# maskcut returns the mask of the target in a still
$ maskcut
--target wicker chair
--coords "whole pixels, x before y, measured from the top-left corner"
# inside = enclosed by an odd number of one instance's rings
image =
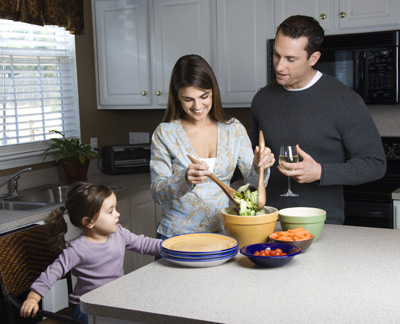
[[[45,230],[43,225],[35,225],[0,236],[0,282],[4,298],[8,312],[8,320],[10,323],[24,323],[24,319],[19,316],[18,311],[23,303],[16,297],[30,290],[30,286],[39,276],[57,257],[58,253],[53,251],[49,248],[48,239],[49,235]],[[73,317],[70,307],[68,307],[56,313],[51,312],[40,309],[36,317],[47,317],[38,323],[83,323]],[[68,291],[72,292],[72,286],[71,277],[69,273],[66,277],[68,286]]]

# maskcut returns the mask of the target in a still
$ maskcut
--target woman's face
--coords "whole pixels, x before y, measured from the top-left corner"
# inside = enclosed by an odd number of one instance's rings
[[[178,92],[179,99],[188,119],[198,120],[197,121],[205,119],[208,115],[212,107],[212,89],[206,90],[191,86],[189,87],[181,88]]]

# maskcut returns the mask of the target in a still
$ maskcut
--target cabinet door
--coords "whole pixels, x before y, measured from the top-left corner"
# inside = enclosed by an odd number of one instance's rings
[[[135,104],[150,104],[150,96],[146,95],[150,90],[150,68],[148,38],[147,0],[92,0],[93,22],[96,64],[98,108],[119,109]]]
[[[320,24],[327,32],[330,28],[330,20],[332,19],[330,12],[329,0],[275,0],[275,27],[279,26],[279,24],[287,18],[293,15],[304,15],[311,16],[318,20]],[[336,17],[332,18],[336,19]]]
[[[217,63],[218,69],[217,75],[221,93],[221,98],[224,106],[239,104],[244,104],[248,107],[257,91],[262,87],[266,85],[266,49],[268,28],[267,27],[267,2],[264,0],[222,0],[217,2],[217,45],[218,59]]]
[[[150,237],[156,237],[156,222],[155,207],[155,203],[152,198],[150,191],[146,191],[136,194],[131,197],[130,201],[131,223],[131,231],[138,235],[143,234]],[[134,253],[133,258],[133,268],[137,269],[141,267],[154,261],[154,256],[146,255],[142,255],[138,253]]]
[[[154,93],[156,97],[156,103],[165,107],[168,96],[170,78],[172,69],[176,62],[181,56],[189,54],[196,54],[201,55],[211,65],[211,17],[210,0],[202,0],[166,1],[154,0],[154,30],[155,34],[154,53],[155,60],[154,64],[155,74]]]
[[[399,0],[382,0],[378,1],[374,0],[340,0],[338,17],[339,21],[339,29],[366,27],[395,26],[399,24]]]

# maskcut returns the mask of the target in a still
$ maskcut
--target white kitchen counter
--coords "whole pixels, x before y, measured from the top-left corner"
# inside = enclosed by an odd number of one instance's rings
[[[333,225],[325,225],[320,239],[306,252],[297,256],[288,264],[279,268],[262,268],[255,265],[246,258],[239,254],[227,263],[216,267],[204,268],[185,268],[174,265],[165,260],[159,260],[82,296],[81,305],[84,312],[94,315],[96,323],[127,323],[124,321],[146,323],[274,323],[350,323],[400,323],[400,274],[400,230]]]
[[[135,193],[138,192],[150,189],[150,184],[151,182],[149,173],[145,173],[121,175],[109,175],[102,173],[97,173],[88,176],[88,181],[94,183],[108,185],[116,188],[114,190],[118,199],[122,199]],[[62,204],[56,204],[48,207],[29,211],[22,211],[0,210],[0,233],[19,227],[43,220],[49,213],[53,209],[61,205]]]
[[[396,190],[392,193],[392,199],[395,200],[400,200],[400,188]]]

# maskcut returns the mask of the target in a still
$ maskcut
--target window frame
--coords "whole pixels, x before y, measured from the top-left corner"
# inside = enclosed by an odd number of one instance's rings
[[[0,170],[4,170],[12,168],[43,163],[56,160],[52,155],[44,156],[44,150],[47,149],[52,142],[51,140],[42,140],[33,142],[0,146]],[[73,39],[69,53],[70,55],[71,77],[73,92],[74,108],[72,112],[74,116],[74,126],[76,122],[76,129],[71,136],[76,137],[80,137],[81,133],[80,127],[79,108],[79,93],[77,76],[76,53],[76,43],[75,36],[71,35]],[[0,55],[3,51],[0,46]],[[32,27],[37,28],[38,26],[32,25]],[[0,44],[1,42],[1,33],[0,35]],[[47,26],[42,27],[46,28]]]

